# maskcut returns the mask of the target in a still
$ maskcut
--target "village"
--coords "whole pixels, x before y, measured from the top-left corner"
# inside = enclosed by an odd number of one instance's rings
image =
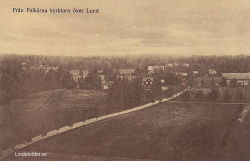
[[[159,65],[155,65],[147,66],[146,69],[139,71],[134,68],[125,68],[115,69],[111,71],[107,72],[101,69],[95,71],[78,69],[70,70],[69,71],[71,79],[75,84],[74,88],[80,88],[81,79],[82,80],[86,79],[90,74],[95,74],[100,81],[100,86],[99,90],[105,91],[107,92],[111,87],[115,80],[126,80],[131,81],[136,79],[140,79],[142,87],[146,90],[150,90],[154,81],[154,77],[160,77],[161,86],[162,90],[166,90],[168,86],[165,86],[167,80],[172,78],[165,78],[163,77],[170,73],[172,77],[178,77],[179,80],[186,85],[192,85],[198,87],[226,86],[233,86],[231,87],[240,86],[248,86],[250,83],[250,72],[241,73],[231,72],[223,73],[219,73],[215,68],[209,68],[201,72],[197,69],[192,70],[191,65],[187,63],[180,64],[174,63],[176,64],[167,64],[164,66]],[[27,63],[23,62],[21,63],[23,71],[24,70],[42,71],[46,74],[50,72],[56,72],[59,70],[59,66],[38,65],[27,67]]]
[[[248,66],[250,58],[242,55],[232,57],[202,56],[198,57],[192,56],[184,58],[160,56],[120,57],[64,57],[1,55],[0,103],[0,127],[3,132],[0,138],[2,155],[9,148],[14,148],[20,145],[32,145],[24,149],[30,151],[34,150],[43,152],[62,153],[65,149],[71,153],[94,155],[98,153],[109,156],[127,156],[131,158],[140,158],[164,160],[170,159],[175,160],[186,158],[200,158],[204,156],[208,158],[238,158],[246,154],[243,143],[246,138],[245,133],[238,128],[249,125],[244,123],[248,119],[247,114],[250,95],[250,72]],[[97,118],[104,121],[81,127],[77,131],[74,127],[90,120],[96,120]],[[49,139],[44,139],[33,145],[33,141],[39,138],[46,138],[52,134],[56,136]],[[59,131],[69,130],[59,135]],[[54,156],[49,155],[49,159],[53,160]],[[235,134],[239,140],[234,140]],[[77,150],[73,147],[82,147]],[[134,109],[140,109],[136,113]],[[146,157],[145,153],[151,154]],[[143,110],[144,106],[149,108]],[[108,115],[113,117],[107,119]],[[90,138],[85,140],[81,138]]]

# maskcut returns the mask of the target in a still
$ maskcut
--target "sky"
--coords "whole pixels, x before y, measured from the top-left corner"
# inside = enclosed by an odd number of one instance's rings
[[[152,54],[185,55],[215,55],[246,54],[250,55],[250,0],[141,0],[55,0],[0,0],[0,54],[22,54],[45,55],[87,56],[102,55],[129,55]],[[13,8],[40,8],[47,9],[51,8],[78,9],[99,9],[99,14],[76,14],[72,13],[68,14],[36,13],[13,13]]]

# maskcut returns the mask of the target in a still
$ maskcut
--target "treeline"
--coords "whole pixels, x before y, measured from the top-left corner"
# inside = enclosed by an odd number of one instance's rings
[[[143,87],[143,82],[141,77],[136,78],[136,79],[129,81],[125,79],[116,79],[109,90],[108,91],[107,102],[110,108],[117,108],[126,109],[134,107],[143,104],[156,101],[156,100],[160,100],[166,97],[170,97],[171,96],[177,92],[185,88],[185,86],[181,86],[181,84],[177,84],[180,82],[179,77],[169,77],[165,79],[168,81],[162,82],[161,80],[166,77],[163,76],[173,76],[170,74],[162,74],[164,75],[158,74],[160,75],[154,75],[153,80],[153,81],[149,90],[145,90]],[[162,88],[163,86],[167,87],[164,91]]]
[[[143,90],[139,80],[137,79],[135,80],[130,81],[126,80],[115,80],[113,84],[109,90],[107,98],[107,102],[111,109],[112,108],[118,108],[116,107],[123,108],[127,108],[136,106],[140,104],[141,104],[143,92]]]
[[[82,89],[98,90],[101,89],[101,79],[97,74],[96,72],[90,71],[90,73],[88,73],[87,77],[84,78],[82,77],[78,80],[79,84],[79,88]]]
[[[26,62],[30,66],[39,64],[53,66],[61,66],[66,69],[70,70],[74,69],[103,70],[104,74],[110,74],[114,69],[125,68],[134,68],[138,72],[146,72],[149,65],[165,65],[169,63],[175,64],[175,63],[179,64],[186,63],[190,64],[189,71],[197,70],[201,73],[207,73],[208,69],[212,68],[216,69],[219,73],[226,72],[249,72],[250,68],[250,56],[243,55],[227,56],[189,56],[183,57],[163,55],[152,55],[130,56],[104,56],[82,57],[78,57],[56,56],[50,56],[12,55],[1,55],[0,59],[3,59],[7,57],[11,57],[17,59],[22,62]]]
[[[249,94],[250,89],[240,88],[214,88],[214,87],[207,91],[206,92],[201,89],[200,90],[190,91],[183,94],[180,98],[183,101],[190,101],[210,102],[249,102],[250,95]]]
[[[12,99],[24,97],[29,94],[36,92],[44,91],[53,89],[64,88],[73,88],[75,85],[74,81],[71,79],[71,75],[68,71],[63,68],[59,67],[58,71],[52,70],[46,72],[42,69],[31,69],[23,70],[20,59],[10,58],[6,58],[1,60],[0,76],[0,105],[8,102]]]

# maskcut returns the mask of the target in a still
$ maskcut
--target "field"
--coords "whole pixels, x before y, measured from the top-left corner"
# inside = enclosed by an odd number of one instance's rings
[[[81,90],[73,89],[75,90],[62,89],[54,90],[43,92],[38,93],[31,95],[26,98],[11,101],[9,104],[5,105],[5,107],[1,106],[0,117],[1,132],[0,137],[0,142],[1,144],[0,149],[4,149],[9,147],[20,143],[42,133],[59,128],[66,125],[71,125],[72,123],[88,119],[94,117],[103,115],[109,112],[107,107],[105,103],[106,98],[106,94],[98,92],[93,91]],[[12,111],[11,115],[7,116],[11,119],[6,123],[7,117],[6,119],[7,113],[2,109],[8,109]]]
[[[244,159],[246,150],[242,145],[245,141],[243,136],[239,137],[237,141],[230,142],[231,135],[238,135],[231,131],[231,129],[237,128],[235,122],[242,107],[241,105],[226,105],[200,104],[170,103],[162,103],[141,111],[125,115],[87,126],[34,144],[21,151],[28,151],[49,152],[49,157],[39,159],[44,160],[80,160],[84,158],[86,159],[92,156],[93,160],[98,160],[97,158],[103,158],[99,160],[125,160],[135,159],[158,160],[222,160],[230,158],[236,160]],[[59,159],[55,156],[61,155]]]
[[[213,102],[219,102],[238,103],[249,103],[249,95],[248,88],[243,86],[235,87],[219,87],[219,86],[215,88],[219,91],[217,98],[216,96],[216,100],[213,100]],[[188,100],[183,97],[179,97],[176,99],[174,100],[181,101],[187,101],[191,102],[194,101],[194,102],[198,101],[202,102],[202,101],[206,102],[211,101],[209,96],[211,92],[212,87],[208,87],[200,88],[194,87],[188,92],[189,96]],[[202,92],[202,97],[199,93],[199,97],[197,96],[198,92]],[[199,98],[201,99],[197,99],[197,97]]]

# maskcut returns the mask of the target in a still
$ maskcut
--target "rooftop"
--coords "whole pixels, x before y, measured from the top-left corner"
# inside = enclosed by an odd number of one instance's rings
[[[123,75],[135,74],[133,73],[135,73],[135,69],[119,69],[119,73]]]
[[[225,77],[227,79],[234,79],[232,78],[237,79],[250,79],[250,73],[222,73],[222,77]]]

